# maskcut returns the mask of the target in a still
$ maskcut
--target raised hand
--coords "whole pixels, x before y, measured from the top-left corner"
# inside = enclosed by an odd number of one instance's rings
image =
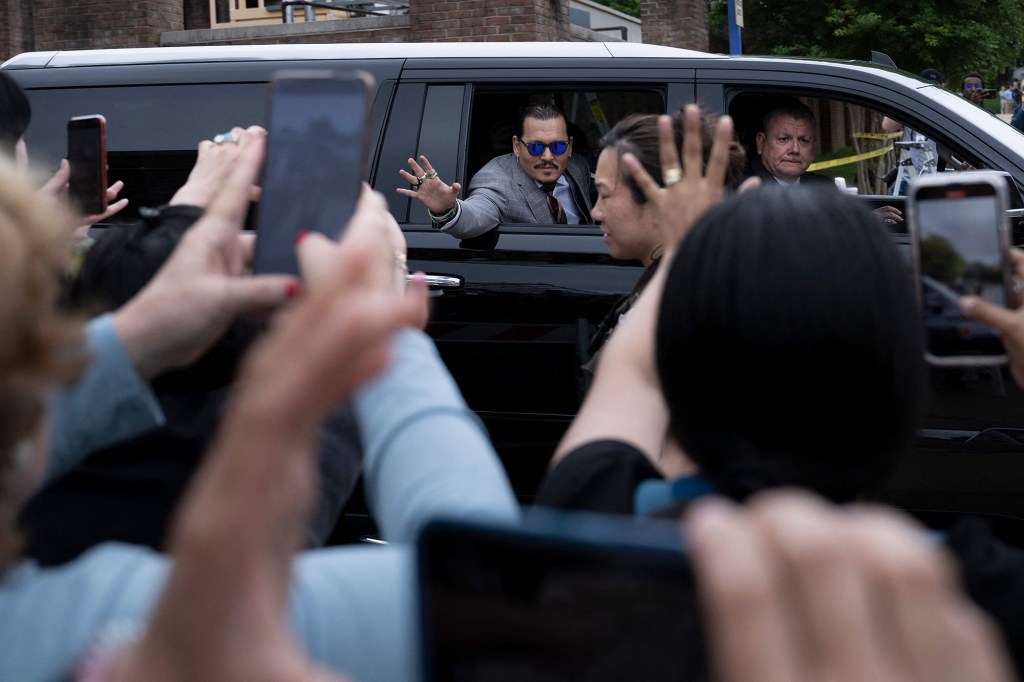
[[[720,500],[696,502],[688,517],[684,533],[690,548],[707,629],[714,679],[726,682],[757,679],[767,682],[826,680],[840,682],[857,680],[1002,681],[1012,679],[1009,662],[991,623],[960,591],[950,557],[922,529],[895,512],[879,509],[839,509],[808,494],[782,490],[759,496],[742,507]]]
[[[413,173],[401,169],[399,173],[414,189],[397,188],[398,193],[418,199],[433,213],[442,214],[454,207],[462,185],[458,181],[449,186],[440,179],[427,158],[421,154],[418,164],[415,159],[409,158],[408,163]]]
[[[701,112],[697,106],[690,104],[683,108],[684,127],[683,146],[680,151],[675,148],[671,117],[662,115],[659,120],[660,153],[664,187],[660,186],[644,169],[633,154],[623,154],[622,162],[648,200],[658,208],[658,228],[662,235],[662,242],[668,250],[673,250],[704,211],[722,200],[733,129],[732,118],[723,115],[716,124],[713,144],[706,170],[703,166],[703,153],[701,137]]]
[[[961,310],[966,317],[985,323],[999,331],[1001,340],[1007,354],[1010,370],[1018,386],[1024,387],[1024,307],[1020,307],[1020,301],[1012,302],[1014,308],[1007,308],[997,305],[977,296],[966,296],[960,299]],[[1017,282],[1024,281],[1024,251],[1014,248],[1008,254],[1011,267],[1014,271]]]
[[[144,289],[114,314],[114,325],[139,374],[148,379],[167,369],[186,365],[202,355],[224,332],[238,315],[266,314],[273,311],[300,290],[295,278],[283,275],[249,276],[248,270],[252,257],[252,242],[240,234],[249,201],[250,193],[262,162],[265,137],[261,128],[253,126],[241,143],[237,163],[200,220],[186,232],[173,254]]]
[[[426,307],[426,289],[422,282],[406,288],[398,262],[390,217],[382,197],[366,188],[340,244],[311,232],[297,246],[307,290],[246,358],[237,390],[215,442],[175,524],[171,548],[176,563],[142,640],[124,653],[107,679],[173,682],[190,680],[329,681],[340,679],[314,665],[289,632],[286,613],[293,556],[303,545],[304,530],[315,496],[315,430],[328,411],[387,365],[391,336],[403,326],[419,324]],[[244,158],[226,183],[232,210],[239,208],[254,177],[247,162],[257,150],[243,150]],[[214,198],[209,213],[221,213],[221,194]]]

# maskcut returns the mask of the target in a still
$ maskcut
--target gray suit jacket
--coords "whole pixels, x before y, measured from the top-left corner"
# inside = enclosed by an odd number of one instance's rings
[[[440,227],[441,231],[460,239],[465,239],[484,234],[502,223],[539,224],[553,224],[545,194],[523,170],[514,154],[510,153],[494,158],[476,173],[470,183],[467,199],[459,200],[461,212],[458,218]],[[565,176],[576,199],[577,207],[584,221],[590,223],[590,193],[591,179],[589,167],[581,156],[571,156],[567,165]]]

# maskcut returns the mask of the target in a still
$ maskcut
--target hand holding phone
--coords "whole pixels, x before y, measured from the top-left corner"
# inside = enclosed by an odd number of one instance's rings
[[[418,546],[424,680],[484,681],[497,679],[556,680],[634,679],[655,682],[707,678],[707,666],[693,574],[680,543],[679,527],[676,522],[533,509],[521,525],[510,527],[454,521],[434,521],[423,530]]]
[[[68,135],[68,161],[70,166],[69,199],[86,215],[102,214],[107,208],[107,165],[105,135],[106,120],[102,115],[77,116],[69,120],[67,127]]]
[[[300,275],[294,246],[299,233],[314,231],[336,239],[353,214],[360,193],[367,148],[366,122],[372,77],[365,73],[338,74],[328,71],[276,73],[269,87],[267,152],[261,184],[262,193],[258,212],[254,272]]]
[[[960,297],[976,296],[999,306],[1006,306],[1012,295],[1012,273],[1008,263],[1009,240],[1008,203],[1004,177],[984,172],[924,175],[912,184],[908,198],[914,267],[925,337],[926,357],[929,363],[942,366],[995,364],[1005,362],[1006,357],[998,332],[987,324],[965,318],[960,311]]]

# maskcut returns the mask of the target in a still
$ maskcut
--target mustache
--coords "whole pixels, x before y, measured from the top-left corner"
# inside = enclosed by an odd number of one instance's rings
[[[546,162],[535,164],[534,168],[537,169],[550,168],[557,169],[558,165],[554,163]]]

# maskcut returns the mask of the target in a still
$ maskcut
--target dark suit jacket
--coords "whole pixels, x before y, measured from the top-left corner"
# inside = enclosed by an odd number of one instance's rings
[[[514,154],[510,153],[494,158],[476,173],[470,183],[467,199],[459,201],[462,210],[457,220],[448,223],[438,229],[462,240],[486,233],[501,223],[542,224],[553,224],[546,196],[533,180],[525,173]],[[590,222],[590,193],[591,179],[589,167],[581,156],[571,156],[564,175],[576,200],[578,211],[585,222]]]
[[[755,155],[750,157],[749,168],[746,177],[756,176],[761,178],[765,184],[777,182],[773,175],[766,169],[761,161],[760,157]],[[834,180],[831,176],[810,172],[805,172],[800,179],[800,185],[818,186],[831,185],[832,188],[836,188]]]

